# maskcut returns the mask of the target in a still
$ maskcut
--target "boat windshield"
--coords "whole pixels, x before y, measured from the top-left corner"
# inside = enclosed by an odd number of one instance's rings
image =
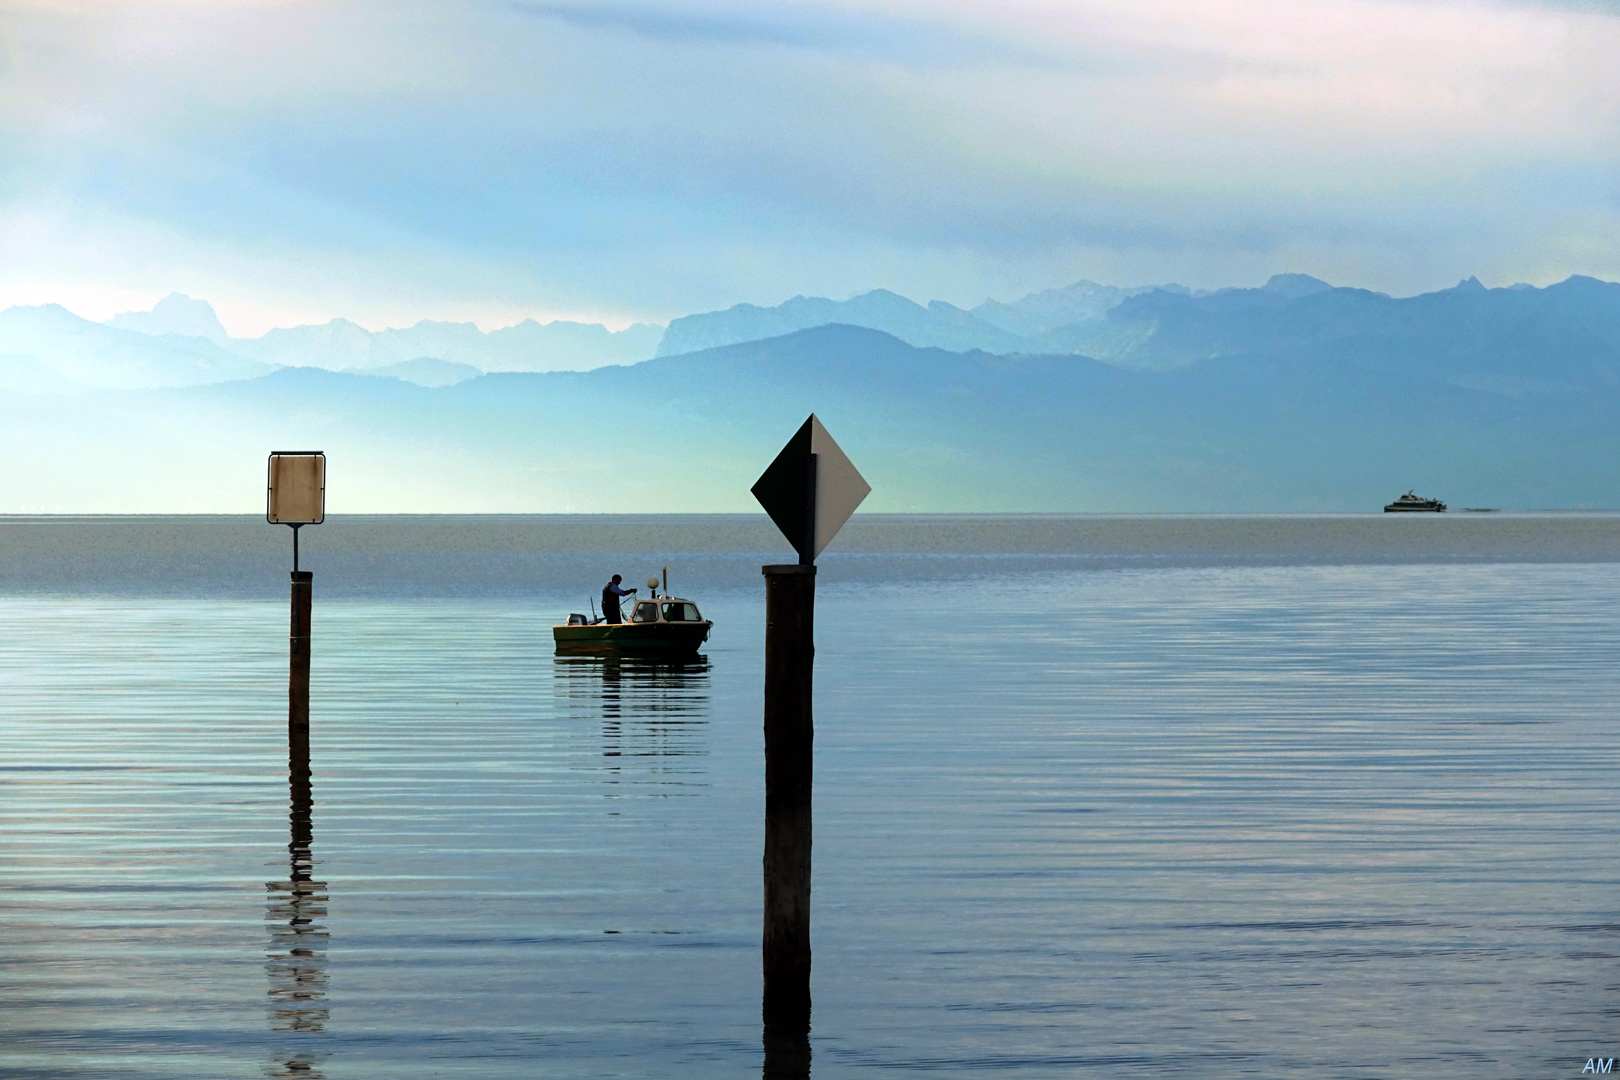
[[[631,621],[639,623],[657,621],[658,605],[650,601],[643,601],[636,604]]]
[[[673,602],[662,605],[665,621],[702,621],[698,610],[694,604],[687,602]]]

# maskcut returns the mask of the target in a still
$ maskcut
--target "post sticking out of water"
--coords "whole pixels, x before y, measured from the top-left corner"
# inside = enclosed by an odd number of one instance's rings
[[[320,1001],[324,993],[325,933],[314,920],[325,914],[324,884],[313,880],[309,706],[313,574],[299,569],[299,533],[302,526],[324,521],[325,457],[320,451],[270,453],[267,466],[267,522],[289,525],[293,531],[293,563],[290,588],[288,755],[290,803],[289,877],[286,883],[268,883],[272,891],[285,894],[285,901],[272,901],[270,911],[273,924],[285,920],[285,929],[273,929],[274,956],[280,959],[272,967],[271,1000],[281,1004],[272,1012],[277,1031],[320,1032],[328,1014]],[[296,1054],[286,1062],[288,1075],[311,1073],[310,1062]]]
[[[811,969],[810,916],[812,849],[814,605],[817,557],[871,489],[816,418],[812,414],[753,486],[752,493],[796,550],[798,563],[762,566],[766,589],[764,720],[766,811],[763,865],[764,909],[762,952],[766,1071],[786,1074],[809,1062],[810,979]]]
[[[289,734],[290,744],[297,745],[300,740],[306,748],[306,769],[309,719],[310,640],[312,604],[312,572],[293,571],[291,575],[291,629],[290,633]]]
[[[808,1015],[811,960],[810,929],[813,751],[813,693],[815,565],[782,564],[763,566],[766,590],[766,650],[764,694],[765,794],[763,973],[765,1014],[769,1017]]]
[[[293,567],[291,575],[291,608],[289,694],[289,746],[303,744],[307,763],[309,711],[310,638],[313,574],[298,569],[298,533],[303,525],[320,523],[324,520],[325,454],[318,451],[282,452],[270,453],[267,466],[267,522],[289,525],[293,531]]]

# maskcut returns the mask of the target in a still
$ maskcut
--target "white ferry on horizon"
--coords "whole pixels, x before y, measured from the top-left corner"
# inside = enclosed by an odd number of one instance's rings
[[[1444,512],[1447,508],[1445,503],[1436,499],[1418,497],[1411,490],[1383,508],[1385,512]]]

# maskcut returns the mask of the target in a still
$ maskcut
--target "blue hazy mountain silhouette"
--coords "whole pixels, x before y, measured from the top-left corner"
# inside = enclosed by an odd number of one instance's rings
[[[651,357],[664,328],[640,323],[615,332],[601,325],[562,321],[541,324],[532,319],[486,333],[473,324],[424,320],[410,327],[373,332],[342,318],[318,325],[274,329],[256,339],[229,338],[210,303],[174,292],[149,311],[124,312],[101,324],[86,320],[57,305],[0,310],[0,391],[41,392],[145,386],[181,386],[247,377],[281,366],[317,366],[334,370],[379,369],[427,358],[487,371],[576,370],[617,363],[631,363]]]
[[[122,313],[109,319],[105,324],[116,329],[136,331],[151,335],[177,335],[202,338],[225,347],[229,346],[229,337],[210,303],[179,293],[172,293],[160,300],[151,311],[135,311]]]
[[[14,307],[0,312],[0,391],[32,392],[81,388],[134,388],[175,386],[247,378],[268,372],[271,366],[227,350],[206,338],[165,333],[161,335],[93,323],[53,304],[34,307]]]
[[[672,320],[658,345],[657,356],[667,356],[782,335],[823,325],[846,324],[881,330],[913,345],[938,347],[959,351],[978,349],[994,352],[1013,352],[1030,346],[1030,340],[940,300],[925,306],[881,288],[844,301],[799,296],[770,309],[742,303],[724,311],[690,315]]]
[[[632,363],[651,356],[663,331],[658,326],[636,324],[616,332],[598,324],[559,321],[543,324],[531,319],[485,333],[473,324],[424,320],[408,328],[369,331],[348,320],[335,319],[325,324],[271,330],[258,339],[233,341],[232,349],[262,361],[285,366],[317,366],[335,370],[380,367],[425,357],[473,366],[483,371],[540,371],[581,369],[616,363]]]
[[[478,377],[485,373],[470,365],[441,360],[431,357],[420,357],[369,369],[347,369],[352,373],[395,378],[426,387],[439,387],[451,385]]]
[[[974,349],[1001,354],[1036,352],[1106,354],[1118,362],[1129,362],[1129,346],[1140,330],[1112,321],[1109,313],[1135,299],[1163,292],[1164,298],[1211,299],[1216,307],[1232,302],[1271,308],[1334,288],[1330,284],[1304,274],[1278,274],[1259,289],[1226,289],[1212,294],[1196,294],[1182,285],[1122,288],[1081,281],[1067,287],[1033,293],[1009,304],[990,300],[968,311],[936,299],[925,306],[886,290],[874,290],[843,301],[800,296],[770,308],[741,303],[726,310],[684,316],[671,321],[658,346],[657,355],[666,356],[781,335],[821,325],[846,324],[882,330],[912,345],[963,351]],[[1147,366],[1159,366],[1150,358]]]
[[[1045,334],[1097,318],[1130,297],[1150,292],[1157,288],[1185,294],[1190,292],[1186,287],[1174,285],[1121,288],[1082,280],[1070,286],[1033,293],[1011,303],[989,300],[970,310],[973,317],[1033,341]],[[1303,275],[1280,275],[1286,277]]]
[[[176,389],[6,399],[6,438],[46,447],[60,468],[170,509],[143,460],[187,461],[186,497],[253,508],[266,448],[318,444],[332,456],[332,505],[354,510],[748,510],[747,487],[807,412],[818,412],[874,485],[874,510],[1370,511],[1411,486],[1460,506],[1620,506],[1620,285],[1577,277],[1543,290],[1461,287],[1407,299],[1303,284],[1194,295],[1160,289],[1126,298],[1105,313],[1124,343],[1120,363],[1067,354],[1000,354],[915,347],[879,330],[836,324],[629,365],[574,372],[491,374],[435,389],[374,377],[289,368],[255,379]],[[48,482],[49,474],[0,480],[13,505],[49,506],[19,484]]]
[[[871,328],[833,324],[595,371],[483,374],[418,358],[394,372],[444,387],[301,367],[221,382],[211,363],[252,364],[199,339],[147,336],[95,325],[86,354],[98,362],[131,361],[121,390],[0,395],[0,437],[21,467],[0,478],[0,500],[18,510],[254,508],[262,482],[263,453],[276,446],[323,446],[332,457],[331,505],[351,510],[570,511],[752,509],[746,490],[782,441],[812,410],[820,415],[874,484],[873,510],[1370,511],[1411,486],[1460,506],[1620,506],[1620,285],[1577,276],[1550,288],[1487,289],[1472,279],[1448,290],[1402,299],[1283,276],[1258,289],[1135,291],[1081,322],[1034,332],[1086,338],[1095,354],[921,348]],[[209,385],[138,389],[142,356],[120,354],[125,334],[156,344],[181,340]],[[62,323],[61,309],[15,309],[0,315],[0,342],[8,320]],[[14,351],[19,378],[43,376]]]

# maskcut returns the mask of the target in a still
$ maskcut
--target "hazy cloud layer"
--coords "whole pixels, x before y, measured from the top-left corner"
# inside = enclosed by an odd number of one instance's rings
[[[1492,284],[1620,274],[1620,17],[1604,7],[1400,0],[1014,0],[1010,2],[718,3],[152,2],[0,2],[0,304],[58,301],[95,317],[143,305],[174,289],[212,299],[234,332],[345,313],[377,326],[431,316],[497,323],[565,315],[625,322],[804,293],[846,296],[874,285],[966,304],[1078,279],[1233,284],[1291,269],[1401,294],[1478,274]]]

